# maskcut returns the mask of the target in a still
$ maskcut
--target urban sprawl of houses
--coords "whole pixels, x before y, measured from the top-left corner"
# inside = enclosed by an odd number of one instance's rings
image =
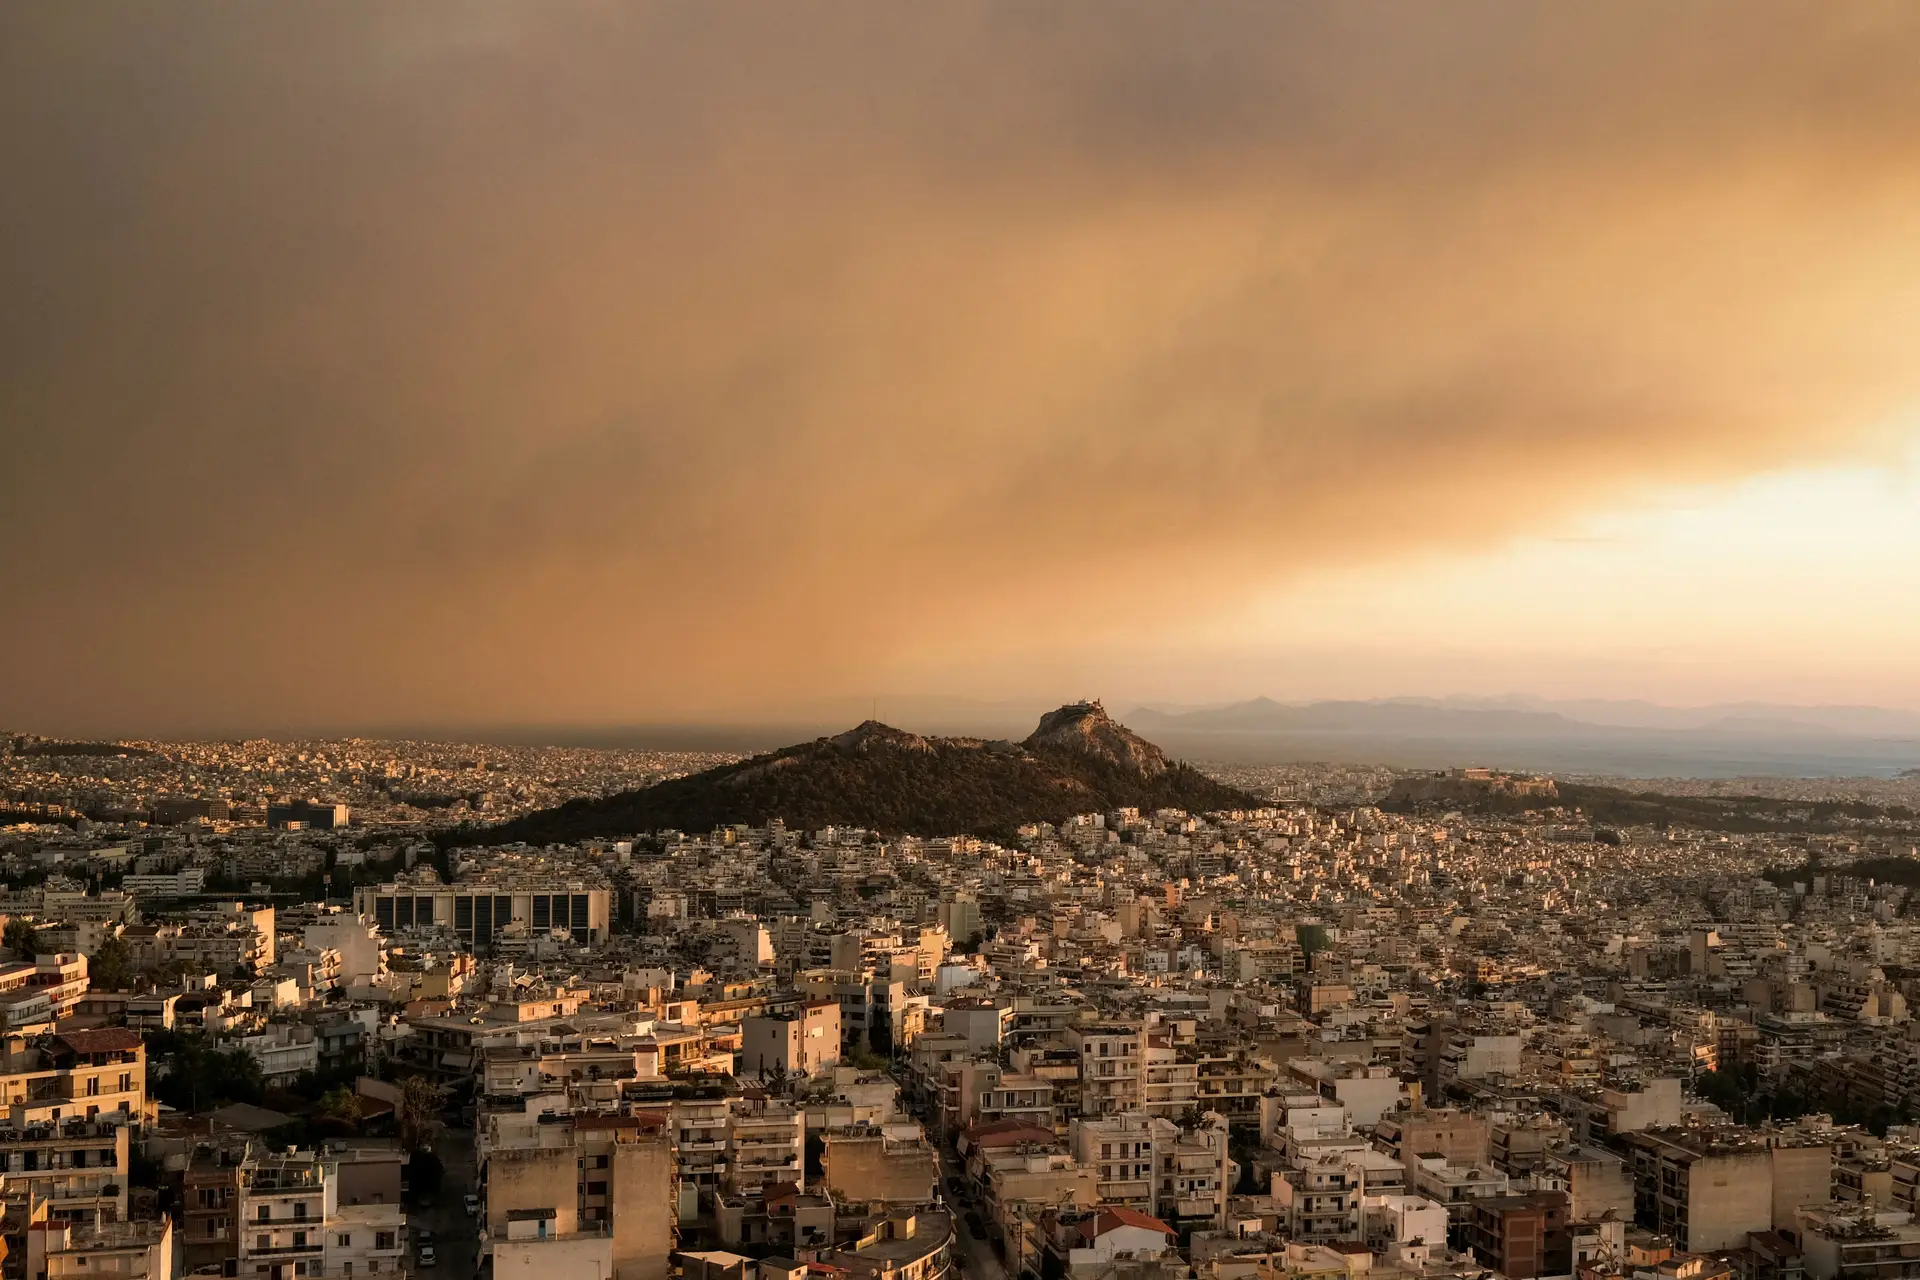
[[[1227,771],[1271,806],[1226,814],[1099,812],[992,841],[763,826],[644,833],[562,847],[461,847],[447,825],[686,773],[714,757],[356,743],[147,745],[155,754],[16,752],[5,761],[5,963],[0,965],[0,1179],[7,1277],[366,1277],[423,1271],[561,1280],[1025,1280],[1540,1280],[1897,1280],[1920,1275],[1920,1022],[1920,936],[1906,888],[1849,872],[1858,858],[1914,856],[1901,837],[1599,828],[1574,811],[1383,810],[1392,771],[1299,766]],[[1466,771],[1411,782],[1419,794],[1552,793],[1550,781]]]

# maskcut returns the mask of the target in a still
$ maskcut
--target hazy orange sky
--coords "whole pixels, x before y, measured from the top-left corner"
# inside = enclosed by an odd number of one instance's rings
[[[907,693],[1185,700],[1471,692],[1920,705],[1920,405],[1920,10],[1907,3],[1531,4],[622,4],[448,3],[12,5],[0,20],[0,725],[46,732],[142,733],[768,717],[817,698]]]

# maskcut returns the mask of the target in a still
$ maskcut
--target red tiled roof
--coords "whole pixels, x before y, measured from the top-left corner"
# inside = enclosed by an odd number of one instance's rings
[[[968,1131],[966,1136],[971,1145],[985,1147],[1009,1146],[1027,1142],[1054,1143],[1055,1135],[1052,1131],[1027,1121],[1014,1118],[977,1125]]]
[[[56,1035],[54,1040],[76,1054],[86,1054],[129,1051],[140,1048],[143,1042],[138,1034],[123,1028],[116,1027],[64,1032]]]
[[[1109,1207],[1101,1209],[1092,1222],[1082,1226],[1083,1235],[1090,1241],[1121,1227],[1133,1227],[1160,1232],[1171,1237],[1178,1234],[1160,1220],[1126,1207]]]

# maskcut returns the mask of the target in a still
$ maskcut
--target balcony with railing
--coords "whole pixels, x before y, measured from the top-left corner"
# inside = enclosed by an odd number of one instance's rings
[[[271,1258],[278,1257],[300,1258],[323,1253],[325,1248],[323,1235],[317,1231],[306,1243],[275,1244],[266,1246],[243,1246],[242,1253],[247,1257]]]
[[[324,1184],[324,1172],[316,1159],[308,1158],[303,1160],[287,1157],[282,1161],[266,1162],[243,1166],[241,1172],[242,1185],[255,1194],[277,1195],[319,1190]]]

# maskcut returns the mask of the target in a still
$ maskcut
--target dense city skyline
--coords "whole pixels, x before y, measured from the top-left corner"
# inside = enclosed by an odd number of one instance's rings
[[[1155,0],[709,0],[99,0],[0,7],[0,1280],[1920,1280],[1920,236],[1920,6],[1892,2]]]
[[[1920,302],[1918,21],[1889,5],[1306,7],[1141,5],[754,8],[482,4],[446,8],[116,5],[113,21],[63,5],[0,14],[0,152],[10,173],[0,245],[0,540],[10,591],[0,635],[0,721],[45,733],[182,733],[487,723],[595,724],[782,717],[807,699],[921,695],[1131,702],[1461,693],[1920,706],[1908,639],[1918,619],[1911,318]]]

